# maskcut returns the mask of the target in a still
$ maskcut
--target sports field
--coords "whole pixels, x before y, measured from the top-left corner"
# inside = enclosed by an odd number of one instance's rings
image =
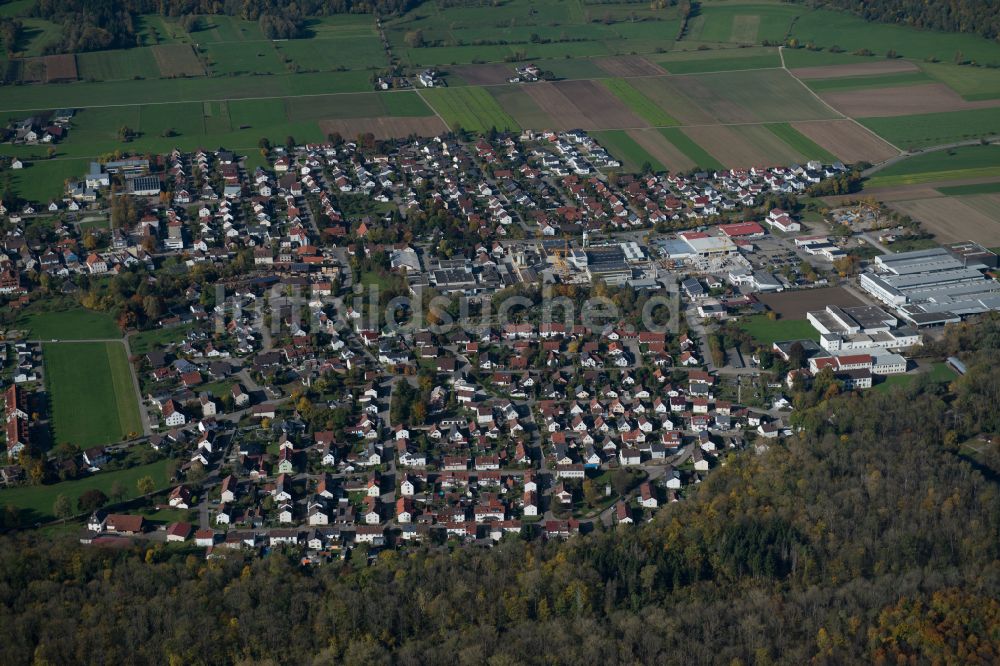
[[[56,443],[70,442],[82,447],[113,443],[142,433],[142,425],[124,346],[116,342],[43,343],[43,353],[47,387],[51,397],[52,416]]]
[[[765,315],[756,315],[743,320],[740,324],[740,328],[747,332],[762,345],[769,348],[774,342],[803,339],[810,339],[818,341],[819,335],[815,328],[805,319],[783,319],[771,320]]]
[[[18,318],[15,323],[16,328],[27,330],[29,339],[48,340],[54,339],[65,340],[109,339],[121,338],[121,332],[111,316],[105,313],[76,308],[51,311],[31,311]]]

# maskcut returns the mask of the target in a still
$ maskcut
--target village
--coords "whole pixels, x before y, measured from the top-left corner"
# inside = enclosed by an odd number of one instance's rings
[[[849,174],[847,165],[818,163],[672,175],[623,174],[620,165],[585,131],[524,133],[357,143],[336,137],[321,145],[265,147],[265,166],[223,149],[98,161],[67,186],[65,199],[0,210],[7,226],[0,266],[0,291],[13,309],[30,308],[55,281],[66,294],[137,270],[149,276],[215,271],[213,284],[192,282],[147,322],[166,342],[128,356],[142,427],[131,438],[44,461],[69,479],[95,474],[138,449],[172,460],[172,484],[149,499],[191,518],[157,526],[137,512],[97,508],[87,518],[81,542],[100,545],[123,539],[194,543],[207,549],[297,546],[311,563],[418,542],[490,544],[506,538],[559,538],[643,521],[683,496],[735,450],[761,450],[791,433],[792,395],[820,377],[847,390],[868,389],[887,377],[925,370],[907,354],[943,324],[998,307],[997,256],[973,242],[889,255],[878,236],[793,211],[794,198],[820,182]],[[18,463],[37,429],[46,428],[44,342],[8,330],[9,384],[5,394],[6,460],[0,480],[16,487],[32,475]],[[554,315],[547,306],[557,295],[585,314],[587,297],[603,297],[616,311],[592,319]],[[773,325],[777,338],[756,345],[737,339],[743,320]],[[108,219],[104,234],[83,220]],[[801,320],[809,325],[783,329],[786,320]]]

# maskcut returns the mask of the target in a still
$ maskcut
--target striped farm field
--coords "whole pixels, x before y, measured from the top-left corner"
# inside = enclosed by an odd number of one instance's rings
[[[678,128],[664,128],[659,130],[662,135],[675,147],[690,159],[696,165],[701,168],[708,169],[723,169],[722,163],[685,133]]]
[[[925,113],[892,117],[867,117],[858,119],[861,123],[877,134],[900,148],[912,148],[946,144],[950,142],[972,139],[1000,134],[1000,109],[993,108],[934,113]]]
[[[627,171],[639,173],[647,165],[656,171],[663,171],[666,167],[636,141],[624,130],[608,130],[606,131],[593,132],[593,137],[616,158],[621,161]]]
[[[491,129],[516,131],[521,129],[516,121],[502,109],[496,100],[485,89],[474,87],[461,87],[459,88],[438,88],[422,91],[421,95],[441,117],[451,129],[459,128],[477,132],[487,132]]]
[[[807,159],[816,159],[828,164],[838,160],[836,156],[797,130],[788,123],[775,123],[764,126],[771,132]]]
[[[648,98],[627,80],[619,79],[606,79],[601,82],[606,88],[633,111],[653,126],[662,127],[677,125],[678,121],[664,111],[661,107]]]

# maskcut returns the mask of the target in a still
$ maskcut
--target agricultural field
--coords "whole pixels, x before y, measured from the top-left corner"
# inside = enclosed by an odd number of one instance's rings
[[[898,147],[907,149],[938,145],[1000,134],[1000,109],[978,109],[948,113],[929,113],[892,117],[873,117],[859,118],[859,122]]]
[[[1000,98],[1000,69],[968,66],[963,66],[935,63],[922,63],[921,67],[930,77],[947,85],[968,101],[986,100]]]
[[[135,48],[127,50],[118,50],[81,53],[76,56],[79,72],[79,78],[86,81],[111,81],[126,80],[138,78],[160,78],[161,72],[150,48]]]
[[[882,62],[904,63],[909,61],[901,60],[887,60],[882,57],[871,55],[859,55],[850,53],[833,51],[821,49],[813,50],[805,48],[783,48],[782,55],[786,67],[790,68],[797,76],[799,68],[818,68],[828,66],[837,66],[851,64],[874,64]]]
[[[593,133],[594,138],[617,159],[621,161],[625,169],[631,172],[641,173],[646,166],[655,171],[664,171],[666,167],[634,139],[630,134],[623,130],[608,130]]]
[[[779,68],[781,63],[777,48],[765,47],[699,51],[673,52],[669,54],[655,56],[655,61],[672,74],[685,74],[771,68]]]
[[[818,144],[788,123],[776,123],[763,126],[807,160],[819,160],[828,164],[838,160],[838,157]]]
[[[916,156],[897,163],[878,172],[865,183],[866,188],[932,183],[937,181],[1000,176],[1000,146],[995,145],[987,146],[967,146],[945,151],[937,151]]]
[[[994,193],[964,197],[940,197],[891,202],[890,207],[921,222],[924,229],[934,234],[936,240],[942,243],[972,240],[980,243],[986,247],[1000,247],[1000,196]]]
[[[521,86],[496,86],[489,88],[489,91],[505,111],[512,116],[521,127],[537,129],[553,128],[558,126],[553,117],[546,113]]]
[[[14,323],[16,328],[28,331],[28,338],[45,340],[58,339],[63,340],[112,339],[121,337],[121,333],[111,316],[105,313],[76,308],[53,311],[36,310],[22,314]]]
[[[330,71],[340,69],[371,69],[386,68],[388,64],[387,58],[380,42],[372,29],[367,36],[346,36],[333,39],[300,39],[284,41],[276,44],[277,51],[286,58],[290,59],[298,71]]]
[[[893,146],[852,120],[842,119],[829,121],[790,123],[792,128],[811,141],[847,164],[861,162],[878,163],[898,154],[898,150]]]
[[[47,343],[43,345],[43,352],[47,386],[50,394],[56,443],[71,442],[82,447],[112,443],[142,433],[143,429],[124,346],[117,342],[73,342],[69,343]]]
[[[112,486],[117,482],[125,489],[125,501],[139,496],[137,485],[138,480],[146,476],[152,477],[157,489],[165,489],[169,482],[167,475],[167,458],[145,465],[140,465],[121,470],[102,472],[79,479],[47,485],[24,486],[0,490],[0,504],[14,506],[20,510],[21,520],[26,524],[53,518],[52,511],[55,500],[60,495],[65,495],[75,508],[78,497],[88,490],[98,489],[110,496]],[[74,530],[79,529],[79,525],[74,525]]]
[[[607,79],[600,81],[609,91],[652,126],[659,127],[673,126],[679,123],[667,113],[658,105],[647,97],[631,83],[624,79]]]
[[[909,60],[891,59],[876,60],[867,58],[857,62],[831,62],[827,64],[792,68],[790,71],[795,77],[808,82],[814,79],[836,79],[854,77],[875,77],[873,76],[921,72],[920,68]],[[785,50],[785,61],[789,59],[788,53],[796,52]]]
[[[723,125],[688,127],[683,129],[685,134],[719,160],[725,167],[734,168],[765,164],[769,165],[799,163],[806,161],[805,156],[789,146],[776,134],[763,125],[755,124],[746,125]]]
[[[803,10],[799,7],[770,3],[740,3],[721,5],[703,3],[697,15],[690,20],[682,42],[748,44],[758,44],[764,41],[780,42],[784,40],[795,17]]]
[[[616,129],[642,127],[646,127],[650,124],[630,109],[617,97],[594,81],[562,81],[552,85],[587,119],[587,123],[578,127],[585,129]],[[646,105],[646,110],[653,114],[653,105]]]
[[[826,78],[811,80],[807,83],[808,87],[815,92],[820,93],[848,90],[861,90],[875,88],[890,88],[922,84],[933,81],[928,75],[921,71],[914,71],[873,75],[849,76],[837,78]]]
[[[983,109],[993,109],[996,116],[1000,118],[1000,100],[966,101],[953,90],[942,83],[929,83],[825,92],[821,95],[827,103],[845,115],[851,117],[882,117]]]
[[[957,52],[975,62],[1000,64],[1000,44],[971,34],[947,33],[935,31],[923,31],[899,25],[869,22],[849,14],[826,10],[802,10],[791,30],[791,37],[803,44],[813,44],[823,47],[838,46],[850,53],[864,48],[882,56],[892,49],[898,56],[916,60],[937,60],[951,62]]]
[[[194,77],[206,75],[204,66],[190,45],[182,44],[168,44],[150,47],[160,71],[162,77],[166,78],[183,77]]]
[[[679,128],[663,128],[659,131],[672,145],[694,163],[698,168],[716,170],[724,168],[721,162],[693,139]]]
[[[271,42],[258,42],[213,44],[208,44],[202,47],[210,69],[213,75],[229,75],[278,74],[287,71],[285,66]]]
[[[199,43],[224,43],[254,41],[266,41],[257,22],[245,21],[235,17],[223,15],[207,15],[199,17],[196,31],[192,33],[192,37]]]
[[[834,118],[835,114],[814,96],[799,82],[783,70],[751,70],[742,72],[720,73],[674,77],[671,82],[697,105],[703,108],[718,121],[724,123],[755,122],[780,122]]]
[[[985,183],[938,187],[937,190],[940,194],[947,196],[960,196],[969,195],[992,194],[1000,193],[1000,182],[987,182]]]
[[[626,131],[627,135],[644,150],[655,159],[652,164],[660,163],[668,172],[674,173],[688,171],[698,165],[693,160],[656,129],[631,129]]]
[[[595,59],[594,63],[605,72],[614,77],[627,78],[643,76],[656,76],[668,73],[662,67],[641,56],[615,56]]]
[[[500,130],[506,129],[515,131],[520,129],[515,120],[503,110],[494,98],[483,88],[463,87],[465,88],[451,88],[433,89],[422,91],[421,95],[451,128],[458,127],[475,132],[486,132],[493,128]]]

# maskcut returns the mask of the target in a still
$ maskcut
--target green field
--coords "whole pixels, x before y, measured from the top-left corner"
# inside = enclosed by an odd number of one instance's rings
[[[664,127],[678,125],[677,121],[651,100],[643,94],[629,81],[622,79],[605,79],[600,82],[632,110],[654,127]]]
[[[127,80],[139,77],[158,79],[161,74],[152,52],[147,48],[136,48],[132,49],[90,52],[77,54],[76,58],[80,80],[106,81]]]
[[[782,319],[772,320],[765,315],[756,315],[743,320],[740,324],[740,328],[747,332],[762,345],[770,347],[774,342],[803,339],[819,340],[819,335],[816,330],[807,320]]]
[[[53,339],[64,340],[112,339],[121,338],[121,332],[112,317],[105,313],[76,308],[53,311],[29,311],[16,319],[14,326],[19,329],[27,330],[30,339],[49,340]]]
[[[858,76],[810,80],[805,83],[809,88],[818,93],[838,91],[855,90],[870,88],[883,88],[908,85],[914,85],[932,82],[932,78],[923,72],[919,71],[893,74]]]
[[[0,102],[0,112],[61,108],[67,106],[78,108],[186,101],[222,100],[310,95],[320,91],[327,93],[364,92],[372,90],[368,72],[350,71],[237,77],[203,77],[111,82],[84,82],[56,85],[31,85],[7,87]]]
[[[351,69],[362,69],[383,68],[387,67],[387,56],[372,28],[367,35],[339,37],[335,39],[301,39],[284,41],[277,44],[278,51],[293,62],[302,71],[311,71],[334,70],[342,68]]]
[[[667,55],[655,57],[655,61],[674,74],[683,74],[781,67],[780,57],[776,48],[754,48],[696,51],[674,52]]]
[[[637,173],[642,171],[643,165],[647,163],[656,171],[666,171],[665,166],[649,153],[623,130],[607,130],[598,132],[591,132],[592,136],[615,157],[620,160],[628,171]]]
[[[46,384],[51,397],[52,411],[56,443],[70,442],[83,447],[116,442],[142,433],[143,429],[124,346],[116,342],[74,342],[70,343],[48,343],[43,345]]]
[[[798,7],[769,3],[741,3],[724,4],[701,4],[698,14],[689,21],[689,25],[683,41],[711,43],[758,44],[764,41],[779,42],[783,41],[793,20],[802,10]]]
[[[946,84],[957,92],[965,99],[971,101],[1000,98],[1000,69],[930,63],[922,63],[921,67],[931,77]]]
[[[138,480],[146,476],[152,476],[157,489],[165,489],[169,482],[166,471],[168,461],[164,459],[145,465],[137,466],[122,470],[102,472],[80,479],[48,485],[28,486],[0,490],[0,505],[16,507],[22,511],[22,520],[33,521],[52,519],[52,507],[58,495],[65,495],[76,509],[76,500],[87,490],[98,489],[108,495],[116,481],[120,483],[126,492],[125,501],[139,496],[137,485]]]
[[[859,63],[864,62],[872,62],[876,60],[877,56],[864,56],[841,52],[834,52],[827,50],[812,50],[804,48],[784,48],[782,54],[787,68],[798,68]]]
[[[1000,182],[990,182],[986,183],[941,187],[935,189],[940,193],[947,196],[961,196],[1000,193]]]
[[[12,177],[11,182],[14,191],[25,200],[40,203],[46,203],[53,199],[61,197],[65,193],[64,182],[67,178],[77,179],[87,170],[90,160],[84,159],[56,159],[30,162],[28,166],[21,170],[11,170]]]
[[[516,131],[520,129],[515,120],[500,107],[498,103],[485,89],[471,87],[433,89],[422,91],[421,95],[444,120],[450,128],[460,127],[466,130],[477,132],[487,132],[492,128]]]
[[[808,159],[817,159],[828,165],[838,161],[837,157],[820,146],[787,123],[774,123],[765,125],[767,129],[780,138],[783,142]]]
[[[211,71],[216,75],[233,75],[278,74],[286,72],[286,68],[271,42],[263,41],[259,42],[208,44],[202,47],[208,60]]]
[[[723,164],[710,154],[678,128],[663,128],[659,130],[666,139],[701,168],[705,169],[716,170],[723,169]]]
[[[946,151],[937,151],[916,156],[897,163],[879,172],[866,182],[866,187],[880,187],[934,182],[940,180],[950,180],[994,176],[1000,176],[1000,145],[962,147]]]
[[[1000,63],[1000,44],[971,34],[924,31],[900,25],[869,22],[847,13],[825,10],[803,10],[791,29],[791,36],[803,44],[813,44],[824,47],[838,46],[850,52],[865,48],[881,56],[891,49],[899,56],[917,60],[936,59],[950,63],[958,51],[966,58],[982,63]]]
[[[860,122],[880,136],[897,146],[907,149],[946,144],[953,142],[1000,134],[1000,109],[976,109],[972,110],[890,117],[872,118],[860,118]]]

